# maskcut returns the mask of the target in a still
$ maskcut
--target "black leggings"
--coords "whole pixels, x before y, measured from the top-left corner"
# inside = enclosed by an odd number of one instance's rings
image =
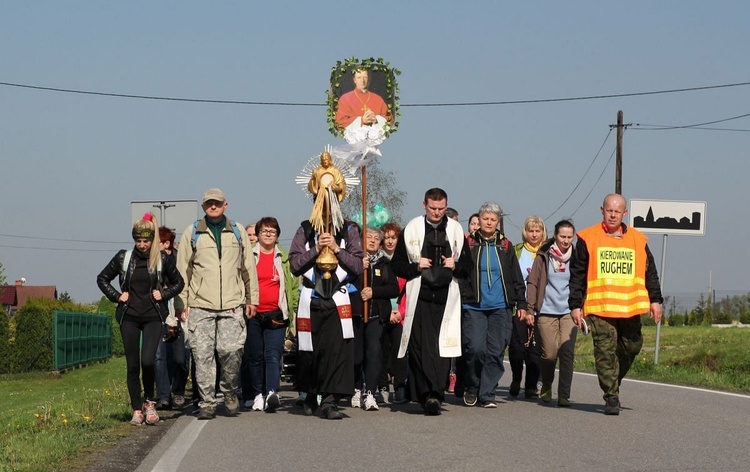
[[[140,372],[143,371],[143,388],[146,400],[154,400],[155,374],[155,360],[157,347],[160,341],[162,325],[160,320],[144,321],[126,315],[123,319],[120,328],[126,360],[127,370],[127,386],[133,410],[141,410],[143,403],[141,396]],[[143,336],[141,353],[141,332]]]

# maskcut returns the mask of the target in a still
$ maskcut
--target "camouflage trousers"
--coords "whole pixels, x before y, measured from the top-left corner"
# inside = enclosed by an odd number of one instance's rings
[[[586,319],[591,331],[592,336],[596,370],[600,386],[604,393],[605,402],[608,398],[619,394],[620,383],[627,373],[642,347],[643,341],[641,330],[640,315],[629,318],[605,318],[590,314]]]
[[[196,369],[196,379],[201,399],[200,407],[213,407],[217,405],[215,385],[216,379],[216,357],[221,367],[220,389],[226,395],[234,395],[237,385],[243,349],[246,337],[246,325],[243,306],[234,309],[221,311],[207,310],[199,308],[190,308],[187,322],[190,344]]]

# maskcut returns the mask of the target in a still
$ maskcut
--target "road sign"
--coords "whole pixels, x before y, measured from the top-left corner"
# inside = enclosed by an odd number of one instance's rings
[[[648,233],[701,236],[705,235],[706,211],[706,202],[686,201],[645,200],[631,199],[628,213],[630,217],[630,226],[636,228],[641,232]]]

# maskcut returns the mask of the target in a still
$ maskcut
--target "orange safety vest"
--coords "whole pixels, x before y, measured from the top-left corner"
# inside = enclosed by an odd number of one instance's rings
[[[587,275],[587,290],[583,309],[586,316],[590,314],[610,318],[628,318],[649,312],[650,308],[650,300],[645,284],[647,257],[646,249],[647,237],[633,228],[628,227],[626,232],[619,238],[610,236],[603,230],[602,225],[598,224],[578,232],[578,238],[585,241],[589,256]]]

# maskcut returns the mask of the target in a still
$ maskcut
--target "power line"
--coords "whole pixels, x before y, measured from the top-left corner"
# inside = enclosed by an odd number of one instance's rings
[[[727,118],[711,121],[687,125],[667,125],[645,124],[637,123],[636,126],[638,127],[648,127],[652,130],[687,129],[693,128],[702,129],[711,129],[709,128],[701,128],[708,125],[731,121],[743,118],[750,117],[750,113],[749,113],[739,115]],[[640,128],[645,129],[647,128]]]
[[[574,97],[518,100],[472,102],[419,103],[407,104],[401,104],[400,107],[447,107],[470,106],[487,106],[578,101],[643,96],[662,94],[678,93],[735,87],[750,85],[750,81],[735,83],[641,92],[582,96]],[[39,86],[27,84],[0,82],[1,86],[65,93],[136,99],[199,103],[241,105],[275,106],[325,107],[329,105],[323,103],[295,102],[255,101],[189,98],[117,93],[100,92],[96,91]]]
[[[571,215],[571,219],[575,214],[582,206],[586,201],[598,184],[609,165],[616,151],[616,147],[612,152],[605,166],[597,179],[595,183],[584,199],[581,203]]]
[[[20,235],[4,234],[0,234],[0,237],[19,238],[25,239],[40,240],[52,241],[73,242],[87,243],[104,244],[129,244],[129,242],[108,241],[94,240],[86,240],[72,239],[58,238],[40,237]]]
[[[702,127],[690,127],[684,129],[693,130],[706,130],[715,131],[738,132],[750,132],[750,129],[742,129],[724,128]],[[633,131],[659,131],[677,129],[673,127],[657,127],[653,128],[632,128]]]
[[[553,215],[559,211],[562,207],[572,196],[574,192],[578,189],[580,185],[599,156],[602,150],[610,136],[613,128],[610,128],[608,133],[600,147],[594,158],[586,170],[581,178],[565,200],[546,218],[543,220],[548,221]]]
[[[21,246],[5,245],[0,245],[0,247],[4,248],[23,249],[44,250],[59,251],[64,251],[87,252],[111,252],[114,250],[108,249],[76,249],[60,248],[38,247]]]

